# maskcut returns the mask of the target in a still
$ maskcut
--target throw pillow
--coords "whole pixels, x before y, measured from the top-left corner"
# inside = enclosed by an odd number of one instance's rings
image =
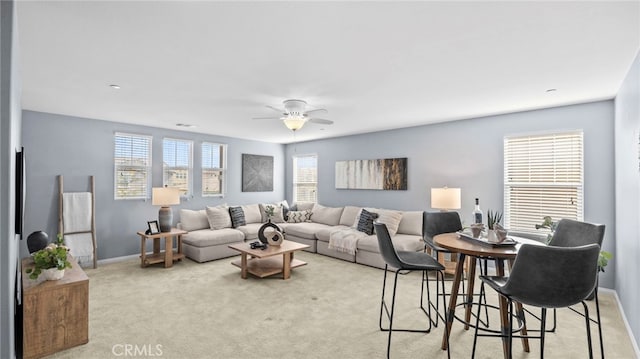
[[[246,223],[243,209],[239,206],[235,206],[237,207],[229,207],[229,213],[231,218],[232,226],[233,228],[237,228],[237,227],[246,225]]]
[[[289,215],[287,221],[289,223],[295,223],[310,222],[311,217],[312,213],[309,209],[304,211],[289,211]]]
[[[260,209],[258,204],[253,204],[249,205],[243,205],[241,206],[243,210],[245,218],[245,222],[248,224],[253,223],[261,223],[261,218]]]
[[[288,212],[291,210],[287,200],[283,200],[283,201],[278,202],[275,204],[281,205],[283,210],[283,218],[286,223],[288,216]]]
[[[230,228],[232,225],[231,218],[228,211],[227,207],[206,207],[206,211],[209,224],[211,229],[217,229]]]
[[[191,231],[210,228],[210,225],[208,221],[207,215],[205,210],[196,210],[180,209],[180,228],[186,231]]]
[[[377,210],[378,216],[378,222],[386,225],[390,236],[394,236],[397,232],[403,215],[401,211],[387,210],[381,209]]]
[[[281,205],[277,204],[259,204],[260,211],[261,215],[261,221],[264,223],[268,221],[268,217],[266,213],[266,209],[268,205],[274,208],[274,214],[271,218],[271,222],[274,223],[281,223],[285,222],[283,212],[283,208]]]
[[[370,212],[365,209],[362,209],[357,226],[357,230],[365,233],[372,236],[374,230],[373,223],[376,218],[379,218],[377,213]]]

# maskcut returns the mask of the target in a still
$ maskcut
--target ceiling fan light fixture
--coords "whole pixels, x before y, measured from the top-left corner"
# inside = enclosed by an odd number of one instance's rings
[[[291,130],[294,131],[298,130],[302,128],[306,122],[305,118],[301,116],[287,116],[282,119],[286,127]]]

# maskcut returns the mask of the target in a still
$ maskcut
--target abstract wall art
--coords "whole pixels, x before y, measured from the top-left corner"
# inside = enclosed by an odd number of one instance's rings
[[[337,161],[335,167],[335,177],[336,189],[365,189],[388,190],[407,190],[407,158],[394,158],[390,159],[358,160]]]
[[[270,156],[247,154],[242,154],[242,192],[266,192],[273,191],[274,156]]]

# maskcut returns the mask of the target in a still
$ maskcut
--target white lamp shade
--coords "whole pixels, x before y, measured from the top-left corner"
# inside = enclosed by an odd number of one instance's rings
[[[161,187],[159,188],[152,188],[152,205],[167,206],[180,204],[180,190],[176,188]]]
[[[435,209],[448,210],[461,208],[461,188],[451,188],[446,187],[442,188],[431,188],[431,207]]]

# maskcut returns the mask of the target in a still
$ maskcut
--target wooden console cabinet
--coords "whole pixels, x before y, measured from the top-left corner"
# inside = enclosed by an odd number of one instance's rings
[[[26,269],[33,266],[32,257],[22,259],[23,333],[23,358],[39,358],[68,348],[87,343],[88,339],[88,308],[89,280],[86,274],[73,258],[69,258],[73,268],[66,269],[63,279],[55,281],[45,281],[42,275],[36,280],[29,279]]]

